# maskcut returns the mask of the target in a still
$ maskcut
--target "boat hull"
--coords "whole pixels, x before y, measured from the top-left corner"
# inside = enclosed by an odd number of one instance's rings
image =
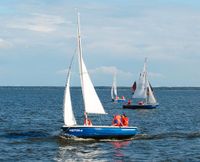
[[[155,104],[151,105],[151,104],[140,105],[134,104],[136,105],[123,105],[123,108],[130,109],[156,109],[154,108],[158,107],[159,104]]]
[[[115,103],[123,103],[127,101],[124,99],[117,99],[119,100],[114,100]]]
[[[70,127],[64,126],[62,127],[63,133],[63,135],[67,137],[73,137],[84,138],[101,139],[123,139],[130,138],[134,136],[139,133],[137,127],[125,127],[107,126],[74,126]]]

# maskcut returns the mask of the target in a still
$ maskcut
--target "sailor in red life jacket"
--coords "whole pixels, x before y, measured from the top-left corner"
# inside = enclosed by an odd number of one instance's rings
[[[124,98],[126,97],[122,96],[122,100],[126,99]]]
[[[85,115],[84,124],[86,126],[92,126],[92,122],[91,121],[87,116],[86,112],[83,114]]]
[[[142,101],[140,101],[139,100],[138,105],[144,105],[144,102]]]
[[[120,115],[115,115],[113,119],[112,125],[115,126],[122,126],[121,117]]]
[[[127,104],[130,105],[131,104],[131,100],[129,99]]]
[[[124,114],[122,114],[121,119],[122,125],[124,126],[128,126],[129,125],[129,121],[128,117]]]

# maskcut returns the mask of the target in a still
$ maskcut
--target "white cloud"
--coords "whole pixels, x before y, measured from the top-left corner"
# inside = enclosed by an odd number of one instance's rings
[[[110,76],[114,75],[115,72],[119,77],[126,77],[130,78],[134,75],[130,72],[128,72],[121,70],[114,66],[102,66],[97,68],[89,70],[90,74],[95,75],[99,74],[110,75]]]
[[[90,74],[91,75],[101,74],[112,75],[115,73],[119,74],[120,75],[128,76],[132,76],[132,73],[130,72],[128,72],[121,70],[114,66],[103,66],[93,69],[89,69],[88,71]],[[55,73],[59,74],[64,75],[62,74],[67,74],[68,70],[69,69],[61,69],[63,70],[59,70]]]
[[[172,9],[168,7],[154,10],[145,10],[142,15],[137,16],[121,17],[112,17],[104,18],[101,26],[90,26],[84,31],[87,36],[88,42],[87,46],[90,50],[99,49],[109,52],[111,57],[116,56],[120,58],[120,56],[125,56],[137,58],[142,58],[146,56],[156,59],[165,59],[169,60],[178,59],[191,58],[191,54],[195,54],[199,51],[200,35],[199,29],[200,27],[200,12],[193,11],[188,8],[181,9],[181,8]]]
[[[0,48],[10,48],[12,46],[11,42],[9,42],[1,38],[0,39]]]
[[[70,23],[71,22],[66,22],[62,17],[58,16],[50,15],[39,14],[33,13],[35,14],[32,14],[27,17],[18,17],[13,20],[8,22],[7,26],[10,28],[23,29],[39,32],[47,33],[55,31],[58,29],[58,25],[66,23]]]
[[[164,78],[166,77],[162,74],[160,73],[150,72],[148,73],[149,77],[154,78]]]

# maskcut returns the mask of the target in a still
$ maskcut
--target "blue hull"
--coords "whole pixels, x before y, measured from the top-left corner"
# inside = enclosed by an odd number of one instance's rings
[[[124,127],[106,126],[74,126],[70,127],[64,126],[62,128],[64,136],[69,137],[87,138],[98,139],[123,139],[130,138],[134,136],[139,133],[137,127]]]
[[[115,101],[115,102],[121,103],[126,102],[126,100],[120,99]]]
[[[122,100],[124,99],[119,99],[117,100],[112,100],[113,102],[118,103],[122,103],[127,102],[126,99]]]
[[[150,105],[150,104],[143,105],[139,105],[135,104],[136,105],[123,105],[123,108],[132,109],[153,109],[157,107],[158,107],[159,104]]]

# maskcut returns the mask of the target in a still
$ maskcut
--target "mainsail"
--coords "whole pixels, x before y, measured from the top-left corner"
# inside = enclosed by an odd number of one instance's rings
[[[146,75],[146,59],[144,65],[143,70],[140,74],[138,81],[136,83],[137,86],[133,95],[132,98],[141,98],[145,99],[146,97],[146,88],[147,90],[146,82],[146,78],[147,80]]]
[[[72,60],[70,64],[67,76],[66,87],[65,85],[64,101],[64,109],[63,107],[64,115],[64,124],[68,126],[76,125],[76,122],[72,108],[71,100],[70,89],[70,81],[71,71],[71,67],[73,59],[72,57]]]
[[[89,75],[87,69],[83,60],[82,53],[81,39],[80,30],[80,15],[78,12],[78,21],[77,36],[78,46],[79,64],[80,75],[82,91],[84,102],[85,108],[85,112],[88,113],[102,114],[106,114],[104,109],[102,105],[96,92],[92,83]]]
[[[113,80],[113,82],[111,90],[111,98],[114,100],[117,95],[117,90],[116,79],[116,75],[114,75]]]
[[[148,80],[147,67],[147,58],[145,58],[144,67],[143,65],[143,70],[140,74],[138,81],[136,82],[136,86],[137,85],[134,93],[132,97],[133,98],[139,98],[144,99],[146,100],[146,104],[147,103],[153,104],[156,103],[156,100],[153,94],[152,88]]]

